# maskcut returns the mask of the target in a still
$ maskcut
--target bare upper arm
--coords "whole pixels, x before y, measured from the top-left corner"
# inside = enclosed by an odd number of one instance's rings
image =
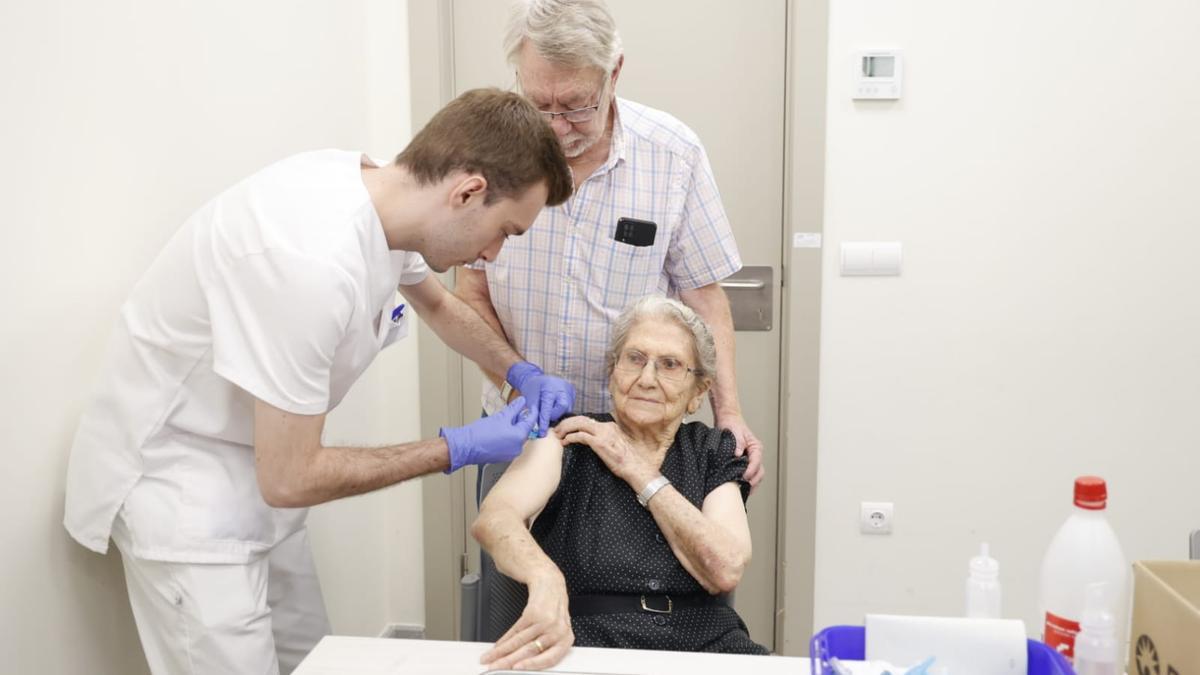
[[[749,558],[751,551],[751,539],[747,515],[741,495],[740,488],[736,482],[731,481],[723,484],[714,489],[705,497],[701,510],[704,515],[726,530],[743,550],[744,554]]]
[[[326,414],[309,415],[295,414],[276,407],[259,399],[255,399],[254,420],[254,442],[256,453],[274,454],[290,450],[305,450],[319,447]]]
[[[487,283],[486,273],[482,270],[461,267],[456,270],[455,287],[454,294],[465,301],[471,304],[483,301],[490,303],[490,294]]]
[[[425,318],[443,302],[448,292],[438,278],[434,274],[430,274],[416,284],[401,286],[399,290],[404,297],[412,306],[416,312]]]
[[[527,523],[542,510],[559,485],[561,474],[563,448],[555,430],[551,429],[545,438],[528,441],[522,452],[512,463],[481,504],[479,517],[500,509],[512,509]]]
[[[293,495],[293,480],[303,477],[309,455],[321,448],[321,438],[326,414],[306,415],[291,413],[276,407],[259,399],[255,399],[254,418],[254,442],[257,479],[265,500],[273,506],[288,505]]]
[[[728,298],[723,289],[718,282],[690,289],[680,289],[679,294],[680,300],[685,304],[702,315],[712,309],[728,304]]]

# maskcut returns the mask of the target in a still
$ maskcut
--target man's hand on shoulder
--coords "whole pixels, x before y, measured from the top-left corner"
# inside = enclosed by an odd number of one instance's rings
[[[744,418],[739,414],[732,414],[728,415],[717,415],[716,420],[716,427],[727,429],[733,433],[737,443],[735,455],[740,456],[746,454],[749,461],[744,477],[750,484],[752,490],[756,489],[763,479],[766,473],[762,455],[762,444],[746,424]]]

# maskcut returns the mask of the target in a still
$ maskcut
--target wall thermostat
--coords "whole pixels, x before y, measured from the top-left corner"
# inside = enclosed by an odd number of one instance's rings
[[[897,99],[901,98],[903,66],[901,53],[896,50],[873,50],[856,53],[853,78],[854,86],[853,99]]]

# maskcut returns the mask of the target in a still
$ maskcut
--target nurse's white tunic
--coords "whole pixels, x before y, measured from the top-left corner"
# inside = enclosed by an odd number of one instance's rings
[[[360,165],[370,161],[358,153],[328,150],[295,155],[256,173],[206,204],[184,224],[133,290],[121,311],[99,387],[81,420],[71,453],[67,482],[65,527],[78,542],[97,552],[106,552],[114,518],[120,512],[132,537],[134,554],[144,559],[179,562],[237,563],[248,561],[302,527],[307,509],[276,509],[265,504],[256,481],[253,442],[254,398],[295,414],[324,414],[337,405],[382,347],[406,334],[407,317],[395,312],[397,286],[420,283],[429,271],[419,254],[388,250],[382,227],[361,178]]]

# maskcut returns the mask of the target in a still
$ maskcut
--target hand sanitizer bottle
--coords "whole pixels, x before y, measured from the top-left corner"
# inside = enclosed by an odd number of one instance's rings
[[[1123,675],[1123,664],[1119,664],[1119,655],[1120,651],[1116,636],[1116,628],[1113,614],[1108,610],[1107,583],[1094,583],[1087,586],[1085,606],[1080,623],[1080,631],[1075,638],[1074,651],[1074,668],[1077,675]]]
[[[999,619],[1001,615],[1001,588],[998,580],[999,564],[995,559],[989,556],[989,548],[987,543],[982,543],[979,555],[970,559],[969,566],[969,574],[966,584],[966,617],[971,618],[982,618]]]

